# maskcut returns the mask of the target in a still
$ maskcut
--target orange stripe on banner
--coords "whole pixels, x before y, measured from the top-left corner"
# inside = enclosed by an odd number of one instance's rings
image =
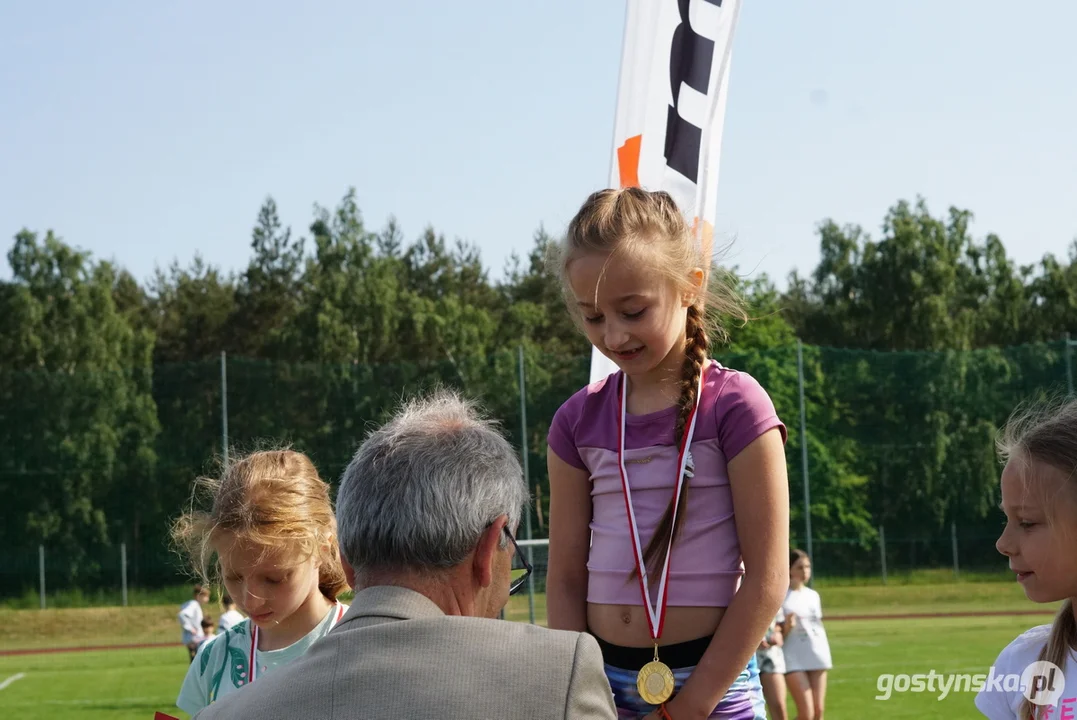
[[[621,187],[639,187],[638,170],[642,135],[637,135],[627,139],[624,144],[617,149],[618,167]]]
[[[699,239],[703,253],[704,258],[710,258],[713,247],[714,226],[709,222],[704,220],[702,224],[702,228],[700,231],[700,219],[697,215],[693,220],[692,226],[693,236]]]

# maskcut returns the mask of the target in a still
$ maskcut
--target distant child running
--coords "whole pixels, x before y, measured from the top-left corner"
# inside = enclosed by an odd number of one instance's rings
[[[806,585],[811,577],[811,560],[803,550],[793,549],[789,557],[789,589],[782,608],[792,628],[786,637],[782,648],[786,667],[786,681],[797,708],[797,720],[823,720],[824,716],[828,671],[832,668],[832,658],[828,640],[822,621],[823,615],[819,593]]]
[[[303,454],[290,451],[258,452],[230,463],[221,480],[201,480],[213,499],[209,512],[191,510],[173,526],[173,539],[188,553],[196,570],[208,582],[218,571],[231,598],[235,598],[248,617],[200,647],[181,688],[176,705],[192,715],[224,695],[235,691],[299,657],[337,624],[347,609],[336,598],[346,585],[337,545],[336,525],[327,484],[321,480],[311,461]]]
[[[210,596],[208,590],[201,585],[196,585],[193,590],[191,599],[187,601],[182,605],[177,617],[181,628],[181,639],[189,654],[189,660],[193,661],[198,647],[202,640],[201,623],[203,619],[203,611],[201,605],[209,602]]]
[[[745,318],[733,288],[712,279],[712,260],[669,195],[630,187],[591,194],[569,225],[557,265],[570,311],[594,346],[620,370],[576,393],[557,410],[548,436],[548,464],[551,487],[548,619],[550,628],[588,631],[599,640],[620,718],[713,718],[752,720],[766,715],[754,654],[787,589],[788,497],[784,443],[786,432],[766,391],[751,377],[711,360],[712,338],[723,339],[722,328],[707,322],[707,312]]]
[[[999,438],[998,447],[1005,466],[1001,476],[1001,506],[1007,520],[996,547],[1006,558],[1029,600],[1039,603],[1063,602],[1052,624],[1035,627],[1020,635],[1003,649],[993,664],[995,675],[1023,675],[1034,662],[1051,663],[1029,673],[1031,685],[1019,690],[986,686],[975,698],[976,707],[990,720],[1058,720],[1077,716],[1077,529],[1077,401],[1038,405],[1015,414]]]

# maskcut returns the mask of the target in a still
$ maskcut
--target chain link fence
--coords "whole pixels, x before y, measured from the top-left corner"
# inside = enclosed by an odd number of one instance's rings
[[[0,601],[9,607],[57,607],[92,604],[182,602],[189,594],[190,578],[168,544],[169,523],[188,504],[192,479],[216,471],[223,454],[285,444],[311,455],[324,478],[334,483],[368,431],[387,418],[403,396],[441,386],[457,388],[483,405],[522,452],[535,502],[521,537],[545,538],[549,522],[544,440],[553,414],[563,401],[588,381],[589,356],[550,356],[526,345],[487,356],[450,358],[436,365],[341,365],[293,364],[232,358],[154,367],[151,394],[156,427],[149,450],[101,459],[62,453],[75,431],[64,399],[84,385],[97,387],[108,380],[99,373],[21,373],[38,379],[0,377],[13,406],[31,417],[0,416],[0,480],[5,496],[0,564]],[[787,448],[793,544],[812,551],[817,578],[857,582],[899,582],[919,574],[942,581],[1002,576],[1006,563],[993,548],[1000,526],[994,436],[1014,408],[1026,400],[1072,392],[1072,355],[1068,342],[962,352],[880,353],[797,345],[716,356],[724,365],[751,373],[766,388],[789,431]],[[91,489],[80,498],[101,520],[84,531],[39,520],[64,502],[68,479],[74,476]],[[33,436],[11,429],[37,427]]]

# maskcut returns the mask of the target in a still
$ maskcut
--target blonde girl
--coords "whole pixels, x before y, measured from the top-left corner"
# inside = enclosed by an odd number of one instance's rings
[[[209,511],[192,510],[180,518],[173,527],[173,540],[187,555],[197,573],[208,583],[219,579],[247,618],[200,647],[180,690],[177,706],[192,715],[222,696],[234,692],[304,654],[312,644],[330,631],[340,620],[346,609],[336,598],[347,587],[338,552],[335,521],[328,485],[322,481],[310,459],[297,451],[259,451],[231,463],[220,480],[202,479],[198,484],[213,500]]]

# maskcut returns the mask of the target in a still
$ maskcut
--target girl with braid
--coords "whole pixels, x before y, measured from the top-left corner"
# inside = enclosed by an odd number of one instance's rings
[[[576,393],[556,411],[548,437],[548,465],[551,489],[550,540],[547,593],[549,627],[590,632],[598,639],[620,717],[677,720],[711,717],[732,720],[765,718],[765,709],[754,650],[782,604],[788,585],[788,495],[784,446],[786,431],[765,391],[750,375],[723,367],[708,356],[714,341],[723,339],[721,328],[708,323],[707,313],[746,319],[733,289],[712,280],[710,254],[698,247],[688,224],[668,193],[627,188],[597,192],[589,197],[570,224],[556,261],[570,311],[595,347],[620,370]]]

